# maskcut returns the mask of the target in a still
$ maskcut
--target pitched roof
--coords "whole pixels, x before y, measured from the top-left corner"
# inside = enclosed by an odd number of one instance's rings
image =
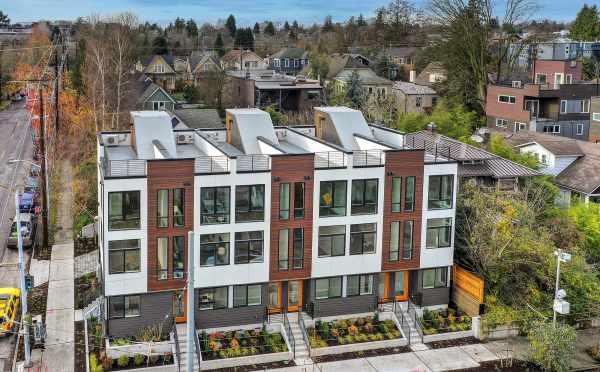
[[[580,141],[579,145],[585,155],[580,157],[554,178],[556,183],[563,186],[590,194],[595,192],[600,186],[600,144],[588,142]]]
[[[401,91],[406,94],[413,95],[437,94],[435,90],[427,86],[417,84],[409,82],[399,81],[395,81],[393,87],[393,88]]]
[[[175,109],[173,113],[177,119],[190,128],[196,129],[211,128],[224,128],[224,124],[219,116],[217,109],[199,109],[193,108],[191,109]]]
[[[350,68],[365,68],[366,66],[360,62],[360,61],[348,54],[336,54],[331,54],[329,61],[329,69],[327,79],[332,79],[336,77],[343,69]]]
[[[189,57],[190,71],[194,72],[198,66],[203,65],[207,62],[209,61],[216,65],[216,66],[220,67],[220,64],[218,60],[214,55],[214,54],[207,52],[208,53],[198,54],[193,54],[193,55]]]
[[[221,56],[221,61],[225,62],[226,63],[231,62],[235,62],[240,60],[241,50],[239,49],[235,49],[231,50],[222,57]],[[250,50],[244,50],[242,55],[253,55],[260,59],[263,59],[259,56],[254,52]]]
[[[373,85],[383,85],[387,84],[392,85],[392,81],[381,77],[377,75],[374,71],[369,68],[363,68],[346,68],[340,71],[335,78],[342,81],[346,82],[350,81],[350,78],[353,72],[357,72],[359,77],[362,84]]]
[[[308,53],[305,49],[301,48],[287,47],[289,48],[284,48],[275,53],[268,58],[272,59],[274,58],[285,59],[301,59],[308,58]]]
[[[542,133],[524,131],[505,136],[508,143],[516,147],[521,147],[535,142],[543,147],[555,155],[562,156],[582,156],[584,153],[579,144],[580,141],[574,139]]]
[[[397,57],[407,57],[411,56],[416,52],[418,48],[414,47],[392,47],[387,49],[387,51],[390,56]]]
[[[156,84],[152,82],[151,78],[147,78],[141,79],[136,80],[135,87],[134,91],[138,94],[137,103],[139,104],[143,104],[158,90],[162,91],[173,103],[176,103],[175,99],[168,94],[163,88]]]

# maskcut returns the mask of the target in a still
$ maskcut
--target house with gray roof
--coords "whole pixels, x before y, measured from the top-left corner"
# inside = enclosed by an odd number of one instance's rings
[[[188,59],[190,74],[190,79],[193,81],[194,85],[198,85],[205,80],[212,78],[216,72],[222,71],[222,67],[220,62],[218,58],[213,53],[208,52],[204,53],[193,53]]]
[[[435,90],[428,86],[418,84],[409,82],[399,81],[395,81],[393,87],[393,92],[396,98],[398,113],[405,113],[415,112],[424,113],[431,113],[437,101],[438,96]]]
[[[137,96],[136,103],[137,110],[167,111],[171,111],[175,108],[176,102],[174,98],[162,87],[154,82],[150,78],[142,76],[135,81],[134,92]]]
[[[309,54],[304,48],[287,47],[282,49],[268,57],[267,56],[268,68],[280,73],[291,75],[296,75],[309,64]]]
[[[422,70],[416,78],[415,82],[420,85],[432,86],[433,85],[445,81],[447,78],[448,73],[447,71],[441,62],[431,62]]]
[[[194,108],[177,108],[171,112],[173,129],[224,129],[225,127],[224,123],[219,116],[217,109],[205,109],[193,107]]]

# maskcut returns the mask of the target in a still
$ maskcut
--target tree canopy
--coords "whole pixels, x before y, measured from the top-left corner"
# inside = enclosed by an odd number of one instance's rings
[[[228,30],[231,37],[234,37],[236,34],[237,27],[236,26],[236,21],[234,15],[230,14],[226,21],[225,26],[226,29]]]
[[[589,6],[585,3],[584,5],[577,15],[575,20],[571,26],[569,35],[571,39],[578,41],[594,41],[600,39],[600,20],[597,7],[596,5]]]

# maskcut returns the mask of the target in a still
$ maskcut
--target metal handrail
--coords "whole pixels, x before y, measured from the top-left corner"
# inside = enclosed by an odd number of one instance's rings
[[[317,152],[314,159],[315,165],[315,169],[319,169],[336,168],[346,167],[346,154],[340,151],[330,151],[326,152]]]
[[[359,150],[353,152],[353,167],[359,167],[380,166],[384,165],[383,156],[383,151],[378,149],[371,150]]]
[[[195,351],[198,362],[198,366],[202,365],[201,364],[201,351],[199,339],[199,336],[196,328],[194,326],[194,335]]]
[[[302,314],[302,306],[299,306],[298,313],[298,323],[305,343],[308,351],[309,357],[311,356],[311,348],[306,328],[304,320]]]
[[[265,171],[270,169],[270,156],[263,154],[252,154],[248,155],[237,155],[237,172],[252,172]]]
[[[295,340],[291,327],[288,317],[286,312],[283,312],[283,321],[285,330],[288,336],[289,342],[290,340],[290,346],[292,347],[292,351],[295,359],[295,348],[296,348],[295,344]]]
[[[415,328],[420,337],[421,341],[422,343],[423,341],[423,334],[422,327],[420,323],[418,315],[417,315],[415,306],[412,302],[412,301],[409,296],[408,303],[408,312],[409,316],[411,316]]]
[[[178,363],[177,364],[177,370],[180,371],[181,359],[181,354],[177,329],[176,324],[174,317],[173,316],[172,329],[175,345],[175,350]]]
[[[203,157],[199,157],[195,159],[195,173],[204,174],[225,173],[229,172],[229,158],[226,156],[205,156]]]
[[[408,324],[408,320],[404,312],[399,304],[398,305],[396,301],[394,301],[394,314],[395,312],[397,318],[399,318],[401,327],[405,334],[407,338],[409,346],[411,343],[411,334],[410,325]]]

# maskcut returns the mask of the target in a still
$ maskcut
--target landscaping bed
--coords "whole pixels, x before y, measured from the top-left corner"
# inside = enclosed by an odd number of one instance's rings
[[[116,359],[113,359],[109,357],[102,357],[99,362],[94,353],[90,357],[90,368],[93,372],[97,366],[102,366],[102,371],[109,371],[126,370],[150,367],[170,365],[174,364],[174,359],[172,353],[161,355],[156,355],[146,356],[141,354],[137,354],[132,357],[123,354]]]
[[[85,351],[85,345],[84,320],[74,322],[74,371],[86,371],[85,358],[86,358]]]
[[[476,344],[480,344],[482,340],[479,340],[474,337],[468,337],[464,338],[454,339],[435,341],[425,344],[431,349],[436,349],[467,345]]]
[[[462,313],[461,311],[449,308],[442,310],[424,310],[423,315],[420,321],[423,327],[423,332],[424,336],[444,333],[466,331],[470,331],[472,327],[472,321],[470,317]]]
[[[600,362],[600,343],[597,343],[597,344],[591,347],[587,350],[588,354],[595,360],[599,362]]]
[[[75,279],[74,298],[75,309],[82,309],[86,306],[93,302],[100,294],[100,287],[98,281],[96,277],[96,273],[89,273]]]
[[[384,348],[369,350],[360,351],[335,354],[331,354],[311,357],[315,363],[322,363],[338,361],[361,358],[380,356],[394,354],[406,353],[411,352],[410,346],[402,346],[400,347],[388,348]]]
[[[251,365],[234,367],[226,368],[210,369],[210,371],[217,372],[241,372],[262,371],[266,371],[274,369],[292,367],[296,365],[293,360],[288,361],[283,361]]]
[[[28,309],[29,313],[33,316],[41,314],[44,322],[46,318],[47,298],[48,292],[48,282],[36,287],[27,293]]]
[[[209,333],[202,331],[200,335],[200,344],[202,359],[207,361],[214,360],[249,356],[273,353],[280,353],[288,351],[287,343],[281,333],[276,331],[269,332],[263,324],[262,329],[258,328],[245,330],[241,329],[223,332],[215,332]]]
[[[469,368],[465,369],[453,370],[456,372],[495,372],[499,371],[506,372],[542,372],[543,370],[534,364],[527,362],[519,360],[513,360],[512,366],[506,366],[507,362],[505,360],[504,365],[499,361],[495,361],[481,362],[479,367]]]
[[[74,256],[76,257],[93,251],[98,249],[98,246],[96,242],[96,239],[92,238],[87,238],[79,237],[74,240]]]

